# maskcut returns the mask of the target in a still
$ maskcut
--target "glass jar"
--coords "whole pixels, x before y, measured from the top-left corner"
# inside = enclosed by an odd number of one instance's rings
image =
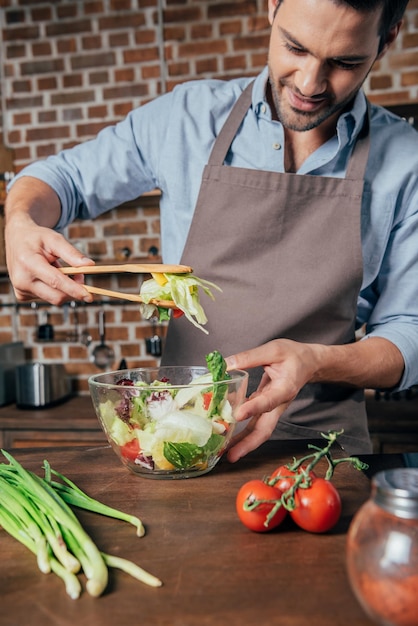
[[[418,469],[408,468],[399,468],[380,472],[373,477],[370,499],[363,505],[353,519],[348,532],[347,543],[347,570],[351,586],[358,600],[368,615],[378,624],[386,626],[418,626]]]

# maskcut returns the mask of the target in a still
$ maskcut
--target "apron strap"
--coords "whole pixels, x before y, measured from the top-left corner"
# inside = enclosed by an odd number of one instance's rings
[[[350,159],[347,169],[346,176],[347,179],[356,180],[364,179],[369,154],[370,142],[370,105],[367,100],[367,109],[362,128],[358,136],[353,150]]]
[[[226,158],[227,154],[241,124],[250,106],[252,99],[252,89],[254,81],[251,81],[239,97],[216,139],[208,161],[208,165],[222,165]]]
[[[252,98],[253,81],[251,81],[239,97],[222,128],[214,144],[208,161],[208,165],[223,165],[231,145],[244,118],[251,104]],[[370,111],[370,106],[367,102],[367,111],[362,128],[357,139],[352,152],[347,169],[346,178],[350,180],[359,180],[364,179],[369,153],[370,141],[369,125]]]

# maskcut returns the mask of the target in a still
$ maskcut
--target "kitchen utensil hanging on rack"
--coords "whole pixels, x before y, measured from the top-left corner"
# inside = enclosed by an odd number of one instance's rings
[[[104,309],[99,309],[99,331],[100,343],[93,349],[91,357],[91,361],[99,368],[104,370],[110,366],[113,363],[115,356],[114,352],[112,348],[106,344],[105,339],[105,313]]]

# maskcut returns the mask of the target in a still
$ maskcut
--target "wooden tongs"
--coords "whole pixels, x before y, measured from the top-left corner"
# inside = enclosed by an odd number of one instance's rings
[[[84,274],[89,275],[93,274],[132,273],[144,274],[157,273],[170,273],[175,274],[192,273],[193,271],[191,267],[180,265],[157,264],[147,263],[144,264],[130,263],[128,264],[100,265],[92,265],[76,267],[68,266],[58,268],[62,273],[67,275]],[[121,292],[105,289],[84,284],[83,286],[89,293],[127,300],[140,303],[144,302],[140,295]],[[175,302],[171,300],[161,300],[153,299],[148,303],[163,308],[172,309],[176,308]]]

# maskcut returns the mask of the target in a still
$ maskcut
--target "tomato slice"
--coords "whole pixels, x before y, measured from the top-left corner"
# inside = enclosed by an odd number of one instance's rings
[[[140,452],[140,448],[138,439],[133,439],[120,447],[120,452],[123,457],[134,462]]]
[[[172,314],[173,318],[179,318],[183,316],[184,314],[184,313],[181,309],[175,308],[173,309],[172,310]]]
[[[272,511],[276,502],[281,498],[281,492],[274,487],[267,484],[261,480],[251,480],[243,485],[238,492],[236,499],[236,510],[239,518],[244,525],[251,530],[257,532],[267,532],[277,527],[284,519],[287,513],[286,509],[282,506],[278,508],[267,524],[266,523],[268,514]],[[258,501],[265,500],[269,502],[262,502],[252,509],[247,511],[246,506]]]
[[[208,410],[213,396],[213,392],[205,392],[202,394],[203,404],[203,408],[206,412]]]

